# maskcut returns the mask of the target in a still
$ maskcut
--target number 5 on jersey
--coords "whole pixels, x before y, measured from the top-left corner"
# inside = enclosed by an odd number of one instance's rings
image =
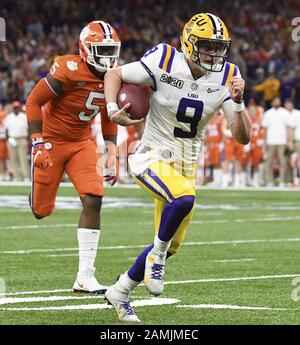
[[[91,110],[94,112],[89,115],[86,115],[86,112],[82,111],[83,112],[80,112],[78,116],[80,120],[85,121],[89,121],[93,119],[100,111],[100,106],[98,105],[93,104],[94,99],[104,99],[104,95],[103,93],[95,92],[90,92],[86,102],[85,105],[86,109]]]

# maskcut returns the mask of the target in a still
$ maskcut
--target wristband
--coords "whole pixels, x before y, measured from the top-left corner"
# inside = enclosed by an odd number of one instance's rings
[[[35,133],[31,135],[32,142],[32,146],[42,146],[44,143],[43,136],[42,138],[42,133]]]
[[[107,104],[106,107],[108,115],[109,118],[113,113],[114,113],[120,110],[119,109],[119,108],[116,102],[111,102]]]
[[[234,103],[234,111],[236,112],[240,112],[244,111],[245,107],[244,103],[243,101],[239,103],[235,102]]]

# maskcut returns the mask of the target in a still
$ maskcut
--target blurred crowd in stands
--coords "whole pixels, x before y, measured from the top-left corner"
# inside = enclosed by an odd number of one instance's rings
[[[232,42],[229,60],[238,65],[246,82],[245,100],[247,105],[255,103],[263,112],[271,108],[272,100],[278,96],[283,105],[287,101],[292,101],[296,109],[300,109],[300,42],[293,41],[291,32],[294,28],[291,24],[293,18],[299,14],[299,0],[287,0],[283,2],[272,0],[259,1],[235,0],[228,1],[204,0],[169,1],[165,0],[103,0],[87,2],[83,1],[51,0],[42,1],[36,0],[1,0],[0,16],[6,20],[6,41],[0,43],[0,87],[1,117],[13,110],[12,102],[17,100],[23,104],[36,82],[47,74],[55,56],[70,53],[78,54],[78,35],[82,27],[91,20],[102,19],[112,24],[116,29],[122,42],[120,64],[138,60],[148,49],[161,42],[166,42],[180,49],[179,35],[185,22],[194,14],[200,12],[210,12],[220,16],[229,29]],[[29,178],[24,175],[23,179]]]

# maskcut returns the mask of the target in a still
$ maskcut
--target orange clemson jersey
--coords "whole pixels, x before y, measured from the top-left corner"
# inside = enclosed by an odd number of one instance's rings
[[[223,113],[222,115],[216,115],[211,118],[208,122],[207,127],[207,138],[208,142],[213,143],[220,143],[222,140],[222,122],[224,118],[224,117]]]
[[[53,78],[61,82],[63,90],[63,94],[59,95],[46,104],[43,109],[43,136],[61,141],[77,141],[84,140],[91,136],[91,126],[94,118],[100,111],[102,116],[107,116],[105,105],[104,92],[104,83],[91,72],[87,64],[83,61],[79,55],[64,55],[56,58],[49,72]]]
[[[256,112],[255,114],[251,116],[252,126],[251,141],[251,145],[255,145],[262,146],[265,134],[265,131],[263,126],[262,125],[263,113],[263,109],[260,107],[256,107]]]

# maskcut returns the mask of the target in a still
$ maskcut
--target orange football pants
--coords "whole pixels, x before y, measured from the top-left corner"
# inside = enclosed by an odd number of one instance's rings
[[[57,193],[64,171],[66,171],[81,198],[89,194],[99,196],[103,196],[103,177],[99,169],[100,163],[100,156],[96,149],[95,142],[91,139],[79,142],[62,142],[51,140],[45,142],[52,159],[53,164],[53,168],[42,169],[32,166],[32,174],[31,207],[34,213],[40,216],[45,217],[51,214],[55,206],[55,201]]]
[[[230,138],[231,139],[225,139],[225,157],[224,157],[226,161],[237,161],[241,162],[243,158],[243,145],[239,143],[234,139]]]

